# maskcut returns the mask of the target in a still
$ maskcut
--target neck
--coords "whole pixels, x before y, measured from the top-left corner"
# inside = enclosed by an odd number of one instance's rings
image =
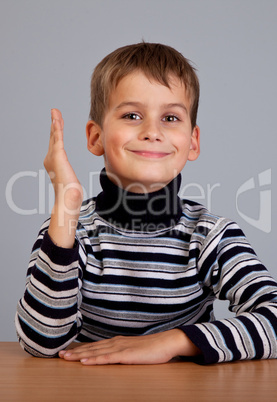
[[[99,215],[110,223],[125,229],[143,231],[154,231],[172,226],[179,220],[182,212],[181,205],[181,201],[178,195],[181,182],[181,176],[180,174],[167,185],[159,190],[148,193],[136,193],[125,190],[115,185],[107,176],[105,169],[103,169],[100,175],[100,181],[103,191],[96,197],[96,210]]]

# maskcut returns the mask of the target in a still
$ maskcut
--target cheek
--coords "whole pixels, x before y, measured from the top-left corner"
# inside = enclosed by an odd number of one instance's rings
[[[178,137],[178,138],[175,139],[174,144],[175,142],[175,147],[180,151],[178,152],[184,153],[189,152],[191,145],[191,137],[186,135],[185,133],[181,133]]]
[[[105,139],[105,152],[104,157],[105,163],[109,165],[110,167],[114,167],[118,168],[118,164],[122,159],[122,145],[119,140],[120,139],[116,136],[109,137],[108,135]]]

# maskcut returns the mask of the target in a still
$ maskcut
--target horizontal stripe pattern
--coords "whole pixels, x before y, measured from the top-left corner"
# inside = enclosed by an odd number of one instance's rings
[[[258,259],[239,227],[229,220],[212,215],[202,205],[189,201],[183,201],[183,213],[179,221],[172,226],[154,231],[133,231],[110,224],[95,213],[95,200],[91,199],[83,203],[76,236],[75,248],[69,250],[61,249],[52,243],[47,231],[49,220],[43,224],[33,248],[27,273],[25,292],[17,307],[16,327],[20,343],[25,350],[36,356],[51,357],[74,340],[85,341],[95,341],[119,335],[139,335],[155,333],[175,328],[181,328],[202,351],[202,362],[211,363],[240,359],[277,358],[276,336],[277,330],[277,285]],[[216,321],[213,312],[213,302],[216,298],[230,301],[230,310],[238,315],[230,319]]]

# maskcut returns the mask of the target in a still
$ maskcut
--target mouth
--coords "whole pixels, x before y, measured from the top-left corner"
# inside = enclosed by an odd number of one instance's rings
[[[139,156],[146,158],[154,159],[158,159],[163,158],[171,154],[167,152],[150,151],[138,150],[131,150],[131,152]]]

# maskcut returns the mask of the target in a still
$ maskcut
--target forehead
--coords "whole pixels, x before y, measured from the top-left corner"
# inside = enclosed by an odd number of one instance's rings
[[[149,77],[141,71],[135,71],[122,77],[113,90],[112,89],[109,95],[109,106],[116,101],[122,101],[126,98],[147,98],[156,99],[157,103],[162,98],[166,98],[170,102],[176,99],[184,101],[189,107],[190,103],[190,97],[184,83],[176,76],[172,74],[167,77],[167,83],[161,82],[152,77]]]

